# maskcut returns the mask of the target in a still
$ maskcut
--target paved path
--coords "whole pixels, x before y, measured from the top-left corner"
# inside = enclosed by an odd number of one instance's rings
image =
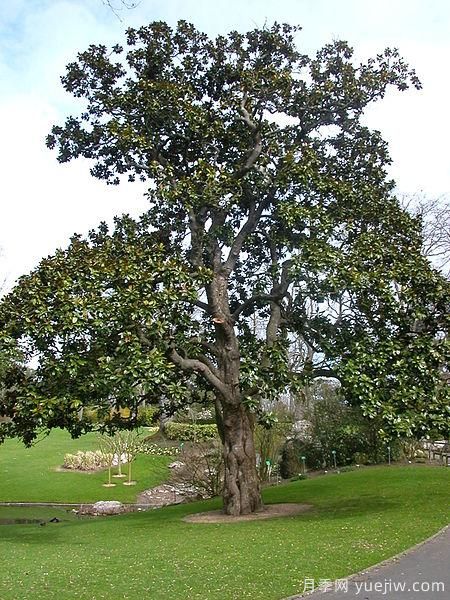
[[[450,600],[450,525],[437,535],[424,543],[402,555],[351,577],[347,580],[330,583],[326,591],[315,592],[302,597],[307,600]],[[295,596],[288,600],[298,599],[302,596]]]

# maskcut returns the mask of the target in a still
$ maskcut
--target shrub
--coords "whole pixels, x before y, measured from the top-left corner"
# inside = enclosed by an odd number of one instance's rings
[[[367,454],[363,452],[355,452],[353,456],[353,462],[356,464],[364,464],[362,465],[369,464],[371,462]]]
[[[357,468],[356,465],[347,465],[349,466],[344,466],[339,468],[339,472],[342,473],[354,471]]]
[[[423,458],[427,457],[427,453],[424,450],[422,442],[416,439],[412,438],[406,438],[399,441],[400,449],[400,454],[401,458],[412,461],[418,458]]]
[[[97,409],[91,408],[84,408],[83,411],[83,420],[84,420],[90,423],[94,424],[98,423],[99,419],[98,418],[98,413]]]
[[[193,446],[184,447],[178,458],[179,466],[171,472],[171,480],[173,483],[185,485],[197,492],[199,496],[205,498],[218,496],[223,492],[224,470],[222,448],[218,441],[200,443]]]
[[[178,411],[177,412],[174,418],[175,422],[183,423],[200,424],[215,424],[214,409],[208,407],[200,404],[195,403],[190,405],[185,408]]]
[[[387,441],[382,439],[379,433],[380,421],[376,419],[369,419],[364,416],[360,407],[352,406],[342,397],[341,392],[336,386],[329,383],[319,382],[312,386],[312,395],[310,402],[303,415],[305,420],[310,423],[307,432],[302,434],[301,439],[312,441],[321,451],[323,463],[332,467],[334,463],[333,452],[335,450],[336,462],[340,466],[357,462],[361,464],[383,462],[387,461]],[[391,457],[394,450],[395,442],[391,441]]]
[[[307,479],[307,475],[303,473],[299,473],[291,478],[291,480],[292,482],[305,480]]]
[[[111,464],[112,456],[99,450],[96,451],[79,451],[75,454],[66,454],[64,457],[63,467],[67,469],[80,470],[85,471],[102,469],[107,467]]]
[[[270,427],[265,427],[258,424],[255,428],[255,447],[256,451],[259,456],[259,461],[258,470],[261,481],[268,480],[269,468],[265,461],[270,460],[272,467],[271,472],[273,475],[275,469],[278,465],[281,450],[288,434],[292,428],[292,423],[286,422],[276,422]]]
[[[323,465],[323,455],[321,449],[312,442],[302,441],[298,439],[291,439],[284,444],[281,455],[280,468],[280,473],[282,478],[287,479],[291,478],[302,472],[303,466],[302,456],[305,456],[306,466],[310,469],[320,469]]]
[[[140,426],[145,426],[149,427],[158,423],[160,412],[160,407],[152,405],[148,405],[146,406],[142,406],[138,408],[137,421]]]
[[[167,438],[171,440],[187,441],[200,442],[217,438],[217,429],[216,425],[206,424],[194,424],[170,422],[166,424],[164,432]]]

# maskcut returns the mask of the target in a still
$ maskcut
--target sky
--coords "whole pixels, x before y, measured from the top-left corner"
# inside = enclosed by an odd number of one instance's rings
[[[380,130],[388,142],[393,162],[390,174],[396,181],[399,194],[420,194],[433,198],[450,195],[450,164],[447,147],[450,136],[448,65],[450,61],[450,2],[446,0],[248,0],[142,0],[135,9],[117,11],[119,18],[100,0],[8,0],[0,3],[0,169],[2,186],[0,192],[0,283],[5,279],[4,290],[9,288],[20,275],[28,273],[42,258],[67,245],[73,232],[84,234],[103,220],[110,222],[113,216],[125,212],[137,216],[146,209],[145,186],[137,183],[114,187],[90,177],[88,161],[79,159],[63,166],[56,162],[56,153],[46,149],[44,141],[53,124],[62,124],[67,116],[80,112],[76,101],[65,93],[60,83],[66,65],[92,43],[112,44],[123,41],[125,29],[161,19],[174,26],[179,18],[188,20],[210,35],[224,34],[233,29],[244,31],[276,21],[302,25],[303,29],[298,38],[301,51],[311,54],[332,40],[345,39],[354,47],[358,59],[368,58],[388,46],[399,48],[402,55],[416,71],[423,84],[423,90],[391,94],[369,109],[365,118],[369,126]],[[110,0],[119,8],[121,0]]]

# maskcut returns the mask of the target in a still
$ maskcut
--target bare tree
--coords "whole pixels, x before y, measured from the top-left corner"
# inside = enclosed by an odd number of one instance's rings
[[[450,277],[450,196],[442,196],[435,198],[430,198],[420,195],[415,195],[411,197],[404,197],[403,202],[406,209],[412,214],[420,218],[422,222],[422,228],[424,241],[423,246],[423,254],[428,257],[436,267],[440,269],[446,277]]]
[[[121,17],[120,12],[124,10],[124,9],[129,10],[136,8],[140,4],[142,0],[101,0],[104,5],[109,8],[120,21],[122,21]]]

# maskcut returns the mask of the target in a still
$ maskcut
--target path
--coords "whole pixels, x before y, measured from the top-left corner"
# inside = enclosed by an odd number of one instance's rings
[[[301,598],[308,600],[449,600],[450,596],[450,525],[434,537],[396,558],[387,561],[351,577],[347,580],[343,579],[329,584],[327,591],[318,591],[302,596],[291,597],[287,600],[296,600]],[[310,590],[313,582],[306,581]]]

